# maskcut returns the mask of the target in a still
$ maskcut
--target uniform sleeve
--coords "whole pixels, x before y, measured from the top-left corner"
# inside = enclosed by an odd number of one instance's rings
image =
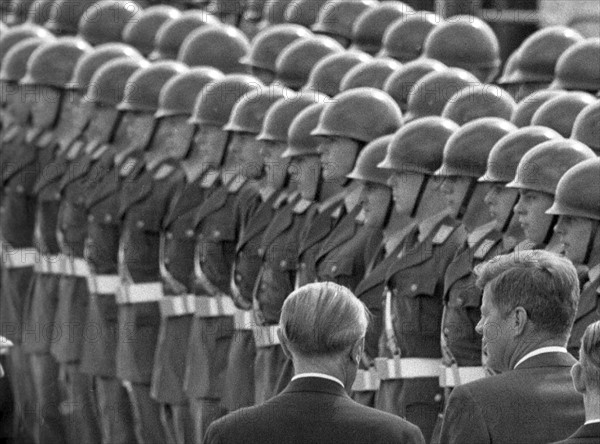
[[[467,390],[462,387],[457,387],[453,391],[449,399],[442,426],[441,436],[440,440],[441,444],[483,444],[490,443],[489,434],[480,407],[475,401]]]

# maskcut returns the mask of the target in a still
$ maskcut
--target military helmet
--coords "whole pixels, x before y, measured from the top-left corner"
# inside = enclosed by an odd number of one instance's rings
[[[319,93],[304,91],[298,93],[294,93],[293,97],[284,97],[276,101],[268,110],[263,121],[262,128],[256,140],[265,140],[277,142],[287,142],[289,128],[293,120],[302,110],[315,103],[324,103],[329,99],[324,95]]]
[[[98,2],[98,0],[57,0],[54,7],[51,11],[48,19],[44,25],[47,29],[57,35],[72,35],[77,34],[78,30],[79,21],[89,7]]]
[[[44,25],[49,18],[51,14],[52,9],[56,6],[57,0],[37,0],[32,2],[28,10],[27,18],[27,22],[33,23],[39,25]]]
[[[407,63],[391,74],[384,85],[384,91],[388,93],[398,104],[403,112],[406,112],[408,107],[408,99],[410,91],[417,82],[426,75],[432,72],[442,72],[448,68],[442,63],[433,59],[421,58]]]
[[[159,28],[154,41],[154,50],[149,56],[150,60],[169,59],[173,60],[177,58],[181,45],[191,32],[208,24],[213,25],[219,25],[221,22],[215,17],[204,11],[190,10],[182,13],[179,17],[168,20]]]
[[[386,156],[388,146],[394,136],[390,134],[375,139],[367,144],[360,152],[358,156],[353,170],[346,176],[351,179],[360,180],[386,185],[391,175],[391,170],[378,168],[378,165],[383,161]]]
[[[309,28],[316,23],[321,7],[329,0],[292,0],[287,6],[284,14],[284,18],[286,22],[300,25]]]
[[[214,68],[205,66],[203,67],[197,67],[172,77],[166,82],[160,92],[158,109],[155,114],[156,118],[168,117],[178,115],[191,115],[195,104],[196,98],[205,86],[212,82],[216,82],[224,77],[224,74]]]
[[[496,142],[489,155],[485,174],[478,180],[481,182],[504,183],[511,182],[514,178],[520,159],[530,150],[541,143],[562,138],[562,136],[552,129],[540,126],[530,126],[518,129],[506,135]]]
[[[38,47],[47,42],[47,40],[36,37],[33,37],[20,41],[9,50],[2,61],[2,64],[0,68],[0,81],[9,82],[18,82],[26,73],[28,60],[32,54]]]
[[[562,53],[571,46],[578,42],[582,41],[583,37],[576,31],[570,28],[559,26],[551,26],[539,30],[531,35],[523,42],[518,50],[520,55],[517,60],[516,64],[516,68],[512,77],[513,81],[519,83],[550,83],[554,79],[555,67],[558,60]]]
[[[429,115],[441,115],[446,104],[455,93],[467,87],[475,86],[480,84],[479,80],[469,72],[459,68],[448,68],[442,71],[435,71],[425,75],[413,86],[408,95],[407,113],[405,117],[408,120],[412,120]]]
[[[64,89],[71,78],[75,67],[79,59],[85,54],[93,50],[84,40],[73,37],[62,37],[40,46],[34,52],[29,59],[27,65],[27,73],[21,81],[21,84],[46,86]]]
[[[429,34],[442,20],[440,17],[433,13],[419,10],[416,14],[396,20],[387,27],[383,35],[382,48],[378,55],[390,57],[404,63],[414,60],[421,56],[426,38]]]
[[[297,39],[289,45],[281,52],[276,61],[276,69],[277,79],[286,86],[293,89],[299,89],[305,84],[309,77],[311,71],[315,64],[324,57],[331,53],[343,51],[343,47],[331,38],[323,36],[317,36],[313,37]]]
[[[371,0],[330,0],[322,6],[318,16],[317,21],[311,28],[315,33],[329,35],[327,36],[340,37],[346,39],[350,42],[352,38],[352,28],[354,23],[361,14],[366,10],[377,6],[378,2]]]
[[[596,157],[593,151],[579,141],[566,139],[557,139],[542,143],[527,152],[521,159],[517,168],[514,180],[506,185],[507,187],[541,192],[554,195],[559,181],[566,171],[582,161]]]
[[[517,49],[511,53],[506,62],[504,66],[503,71],[500,77],[496,81],[497,84],[502,86],[505,85],[511,85],[519,83],[514,80],[514,74],[517,68],[519,61],[519,53]]]
[[[154,48],[154,40],[157,33],[161,26],[166,22],[180,17],[181,13],[179,10],[171,6],[161,4],[152,6],[142,11],[137,19],[127,24],[123,31],[122,41],[138,49],[144,56],[148,56]]]
[[[394,59],[382,57],[360,63],[353,67],[345,74],[340,83],[340,91],[344,91],[355,88],[364,87],[370,87],[383,90],[387,79],[396,71],[400,69],[402,65]]]
[[[600,156],[600,100],[596,100],[595,102],[585,107],[578,115],[573,126],[572,138],[586,144]]]
[[[253,39],[250,52],[239,61],[246,65],[263,69],[268,70],[274,73],[276,70],[276,59],[283,49],[296,40],[300,38],[307,38],[312,36],[312,33],[302,26],[289,24],[278,24],[266,28],[259,32]]]
[[[18,25],[10,28],[0,35],[0,61],[2,61],[4,57],[11,48],[19,42],[32,37],[40,38],[44,40],[53,40],[54,38],[52,34],[45,29],[37,25],[26,23],[27,24]]]
[[[327,55],[317,62],[311,71],[307,82],[303,89],[317,91],[332,97],[336,95],[340,92],[340,83],[345,74],[353,67],[363,62],[371,60],[371,56],[365,53],[357,51],[344,51],[346,52],[335,53]]]
[[[228,123],[222,128],[227,131],[248,133],[256,135],[260,133],[264,118],[269,108],[278,100],[290,96],[292,91],[278,85],[272,85],[267,87],[261,88],[258,92],[254,91],[248,93],[241,97],[236,103],[232,111]]]
[[[5,21],[9,26],[13,26],[21,24],[27,19],[28,13],[30,8],[33,3],[33,0],[7,0],[8,5],[6,7],[7,16],[5,17]]]
[[[535,113],[544,103],[553,98],[564,94],[564,92],[556,90],[545,90],[537,91],[527,96],[520,101],[515,109],[510,121],[518,127],[524,127],[531,124],[531,119]]]
[[[210,66],[218,69],[226,74],[247,72],[245,68],[239,61],[249,50],[249,42],[243,33],[233,26],[225,25],[218,26],[205,26],[190,33],[181,46],[179,51],[178,60],[190,66]]]
[[[498,117],[509,121],[516,106],[516,103],[510,94],[497,85],[484,84],[480,85],[470,86],[459,91],[454,95],[450,99],[443,109],[442,116],[450,119],[461,125],[473,120],[483,117]]]
[[[492,80],[501,63],[499,42],[494,32],[487,23],[476,17],[468,15],[461,15],[448,18],[430,32],[425,41],[424,48],[424,56],[442,61],[446,66],[461,68],[473,73],[483,82]]]
[[[350,90],[338,94],[332,102],[327,103],[320,117],[318,126],[313,130],[312,135],[323,136],[344,137],[363,142],[369,142],[378,137],[395,132],[403,124],[402,113],[399,107],[387,93],[373,88],[364,87]]]
[[[450,136],[458,130],[459,126],[454,121],[437,116],[428,116],[409,123],[396,132],[388,145],[387,154],[385,158],[377,167],[400,172],[409,172],[427,175],[431,175],[442,165],[444,148]]]
[[[436,171],[435,175],[444,177],[457,176],[479,178],[485,173],[490,152],[495,144],[503,137],[518,128],[506,120],[494,117],[483,117],[465,124],[450,137],[444,149],[444,157],[442,166]]]
[[[150,63],[143,58],[133,57],[121,57],[107,62],[98,69],[93,75],[86,93],[86,99],[90,102],[109,107],[115,107],[125,98],[125,88],[129,79],[136,71],[145,69],[149,67]]]
[[[548,214],[587,218],[594,220],[600,220],[600,158],[594,158],[579,163],[568,170],[560,179],[557,186],[553,206],[547,210]]]
[[[285,13],[288,7],[292,0],[267,0],[264,6],[262,13],[263,23],[266,29],[267,28],[274,25],[286,23],[285,17]]]
[[[546,126],[555,130],[560,133],[563,137],[570,137],[574,123],[579,113],[587,106],[596,102],[595,97],[587,93],[581,92],[566,92],[556,97],[552,98],[544,103],[539,108],[533,115],[531,121],[531,125],[539,125]]]
[[[131,46],[121,43],[106,43],[96,47],[95,49],[81,57],[77,62],[71,80],[66,86],[67,89],[80,90],[84,91],[88,89],[91,80],[95,72],[105,63],[113,59],[121,57],[142,58],[141,54]]]
[[[413,12],[412,8],[404,3],[399,1],[392,2],[383,2],[373,8],[370,8],[362,12],[355,21],[352,28],[352,44],[354,48],[361,50],[371,55],[375,55],[380,49],[382,45],[383,36],[386,29],[392,22],[403,17],[408,13]]]
[[[165,83],[174,76],[188,71],[187,67],[180,63],[172,61],[160,61],[151,64],[147,67],[137,71],[129,78],[125,87],[124,97],[117,107],[121,111],[150,112],[154,113],[158,110],[160,92]]]
[[[567,90],[578,90],[595,92],[600,90],[600,56],[600,38],[590,38],[577,43],[570,47],[562,54],[558,60],[555,71],[555,78],[551,86]]]
[[[133,1],[102,0],[88,8],[81,17],[78,26],[78,35],[94,46],[104,43],[122,41],[122,33],[127,24],[131,23],[136,21],[140,14],[141,9],[140,5]]]
[[[192,124],[216,126],[220,128],[228,122],[232,110],[238,99],[245,94],[253,91],[256,94],[265,87],[259,80],[252,76],[240,74],[230,74],[215,82],[210,83],[204,87],[196,99],[193,113],[188,122]]]
[[[318,147],[320,143],[319,138],[312,135],[312,132],[317,125],[321,114],[325,106],[323,103],[317,103],[307,107],[298,114],[293,120],[288,130],[288,148],[281,154],[282,158],[309,155],[318,155]]]

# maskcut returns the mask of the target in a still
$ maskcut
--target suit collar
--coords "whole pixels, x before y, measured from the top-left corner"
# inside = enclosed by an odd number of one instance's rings
[[[524,361],[516,368],[513,370],[521,370],[533,368],[554,367],[572,367],[577,362],[574,357],[567,353],[561,352],[548,352],[531,357]]]
[[[333,381],[317,377],[308,377],[304,378],[300,378],[290,382],[283,393],[298,393],[302,392],[306,393],[310,392],[317,393],[324,393],[349,398],[349,396],[344,388],[337,383]]]
[[[586,424],[580,427],[570,438],[597,438],[600,434],[600,422],[594,422],[596,423]]]

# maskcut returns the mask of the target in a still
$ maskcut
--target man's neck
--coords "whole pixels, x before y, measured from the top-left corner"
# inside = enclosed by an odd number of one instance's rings
[[[517,347],[515,351],[512,355],[509,362],[509,369],[514,369],[517,363],[528,354],[544,347],[565,347],[565,342],[563,339],[551,338],[524,338]]]
[[[306,362],[297,359],[293,359],[294,365],[294,375],[297,376],[309,373],[316,373],[335,378],[343,383],[343,385],[346,385],[346,377],[340,369],[334,368],[336,366],[330,362],[321,362],[317,360]]]
[[[584,393],[584,403],[586,419],[586,422],[591,421],[596,421],[600,420],[600,394],[596,394],[588,392]]]

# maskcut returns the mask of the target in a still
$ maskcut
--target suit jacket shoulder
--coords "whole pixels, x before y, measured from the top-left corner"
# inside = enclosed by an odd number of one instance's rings
[[[554,444],[597,444],[600,439],[600,423],[596,422],[591,424],[583,425],[571,436],[564,440],[555,442]]]

